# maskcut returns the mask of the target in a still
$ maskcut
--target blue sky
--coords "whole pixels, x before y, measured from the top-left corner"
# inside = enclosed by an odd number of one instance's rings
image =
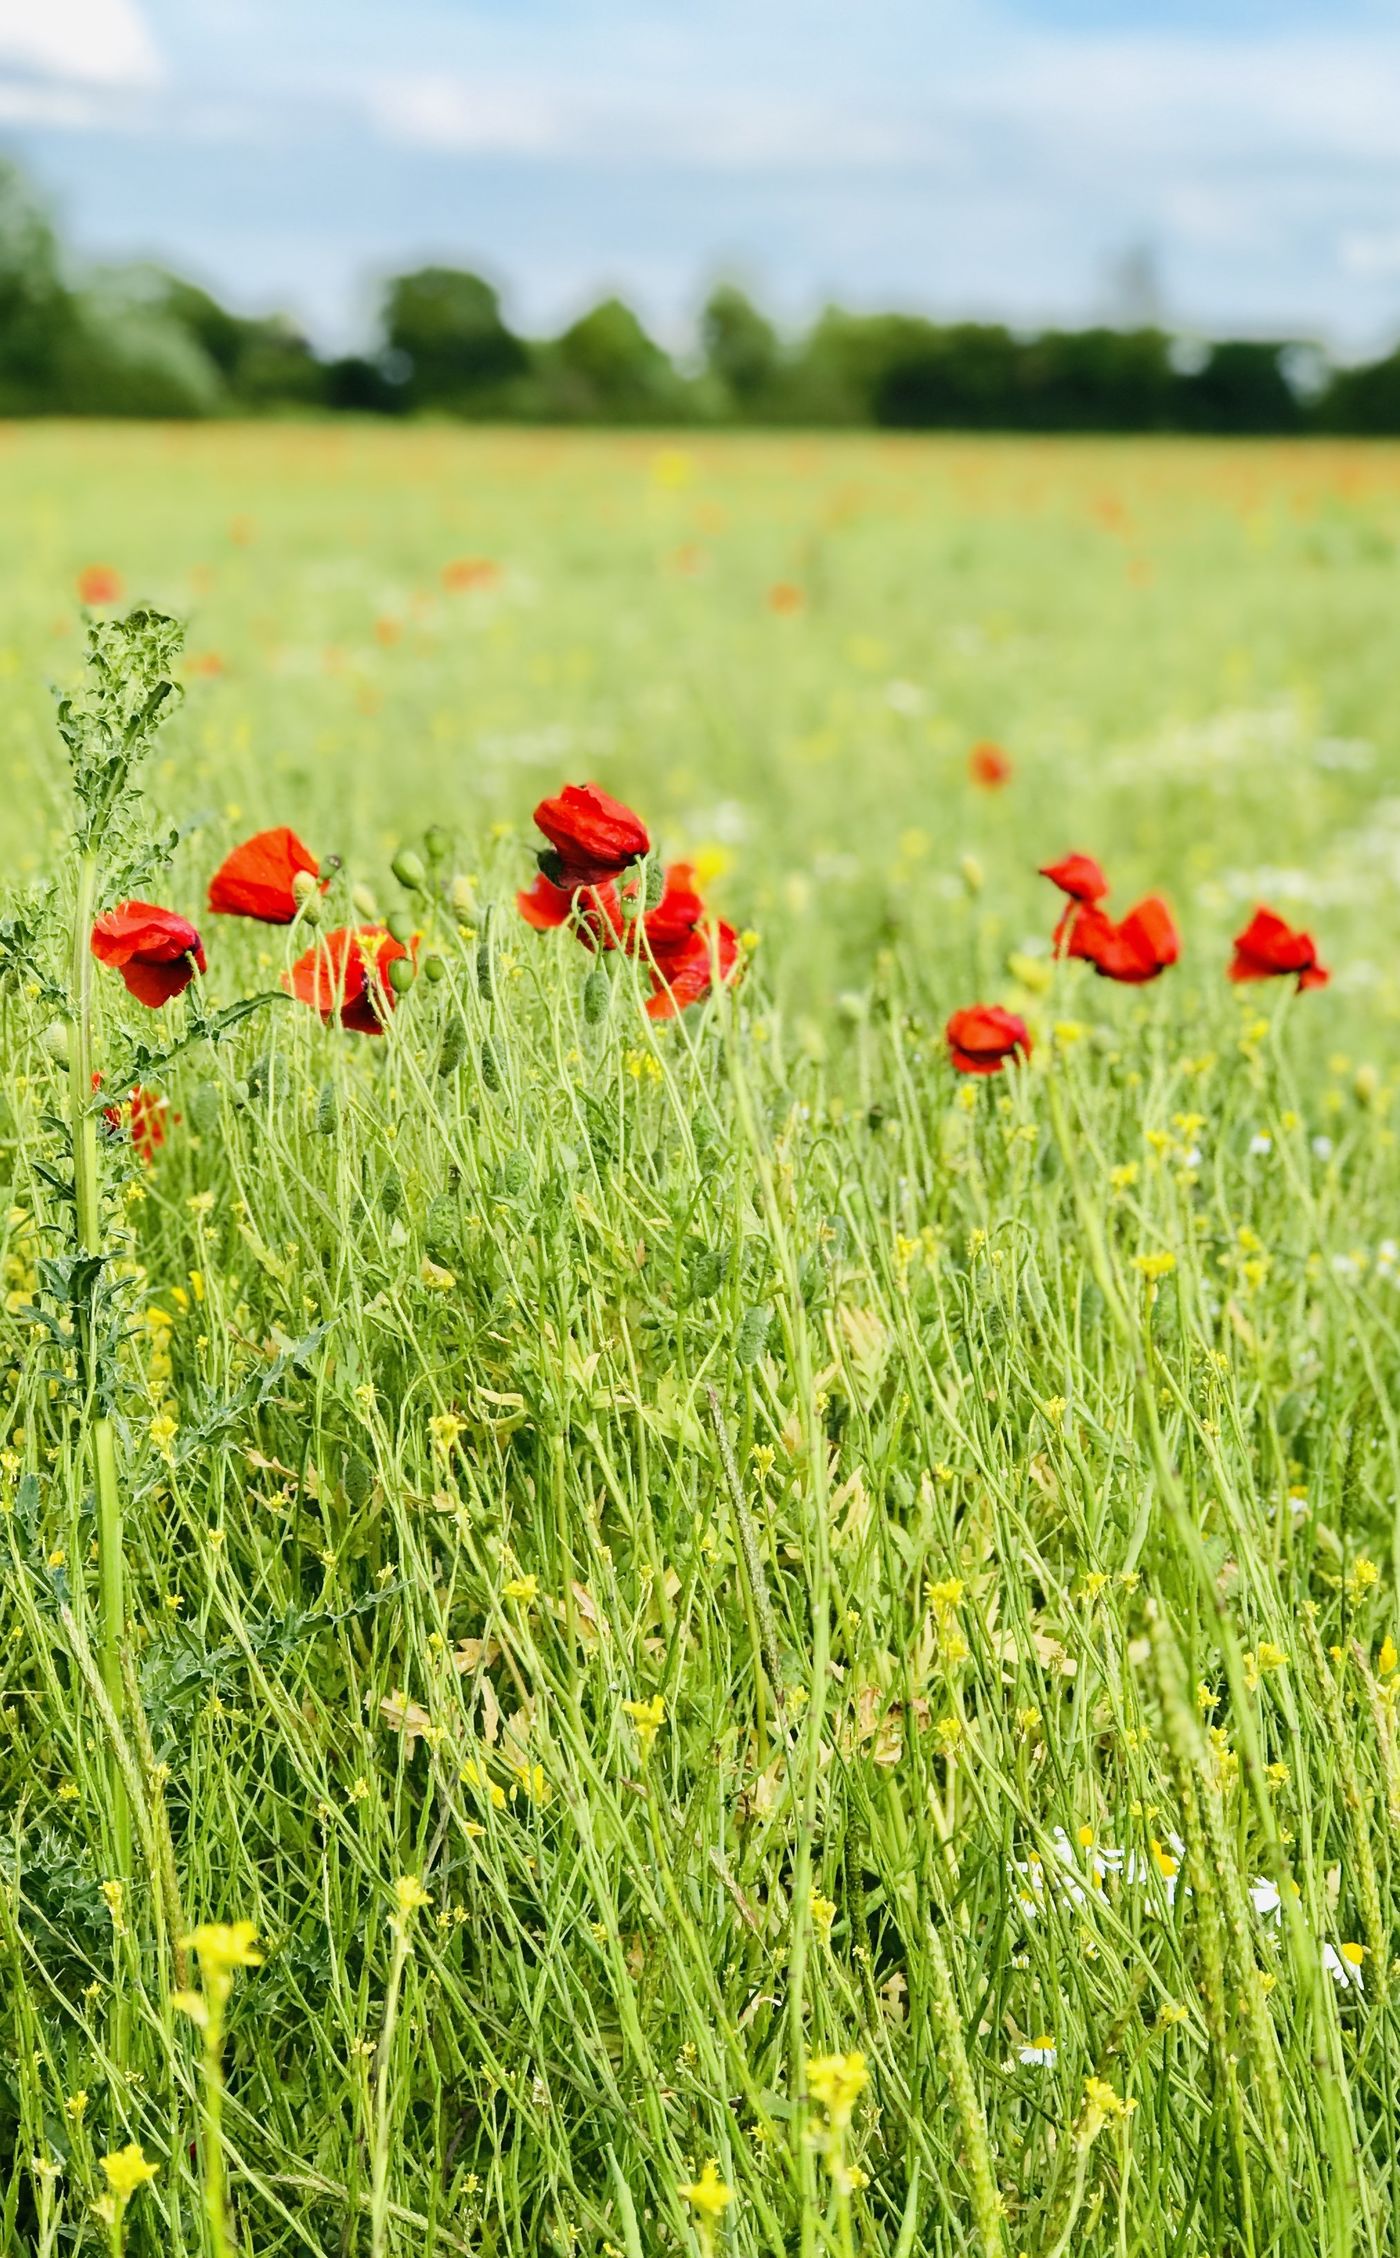
[[[283,306],[336,345],[366,332],[378,277],[430,256],[478,266],[505,284],[509,310],[526,326],[559,322],[608,287],[624,291],[671,341],[681,338],[704,282],[734,272],[791,320],[831,298],[1036,322],[1092,317],[1121,303],[1124,253],[1150,245],[1166,312],[1185,327],[1320,334],[1353,351],[1400,336],[1400,0],[811,0],[106,0],[0,0],[0,148],[19,156],[57,202],[68,235],[89,257],[161,257],[251,308]]]

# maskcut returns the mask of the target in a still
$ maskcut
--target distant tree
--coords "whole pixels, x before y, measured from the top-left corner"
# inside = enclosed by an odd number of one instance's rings
[[[59,358],[78,328],[76,308],[61,276],[57,245],[50,223],[14,167],[0,159],[0,412],[21,413],[52,407]]]
[[[382,323],[385,342],[391,354],[402,357],[405,370],[403,398],[409,407],[437,407],[470,415],[498,403],[505,389],[528,372],[531,359],[526,345],[504,323],[496,290],[476,274],[434,265],[392,280],[385,294]]]
[[[1021,421],[1032,429],[1107,432],[1166,428],[1171,421],[1173,381],[1167,336],[1155,328],[1124,330],[1104,327],[1075,331],[1047,331],[1019,346],[1017,387]]]
[[[773,407],[781,369],[782,354],[776,330],[745,293],[733,284],[721,283],[711,291],[700,316],[700,339],[707,371],[738,415],[760,415]]]
[[[1285,434],[1305,427],[1306,411],[1285,374],[1288,343],[1236,340],[1211,345],[1199,367],[1178,376],[1174,385],[1173,420],[1180,428],[1225,435]]]
[[[1373,363],[1335,370],[1317,406],[1317,419],[1324,428],[1339,433],[1400,435],[1400,349]]]
[[[364,414],[399,414],[406,408],[405,382],[384,366],[384,359],[352,355],[333,360],[325,365],[325,404],[332,409]]]
[[[572,420],[618,422],[658,422],[684,414],[689,406],[687,389],[663,349],[653,341],[632,310],[616,297],[601,302],[568,328],[542,355],[546,378],[544,409]]]

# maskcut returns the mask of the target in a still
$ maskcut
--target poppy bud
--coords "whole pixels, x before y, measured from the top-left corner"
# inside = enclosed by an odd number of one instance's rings
[[[455,916],[464,919],[471,917],[475,910],[475,888],[473,880],[465,874],[457,873],[450,881],[448,887],[448,902]]]
[[[304,914],[319,901],[319,880],[314,872],[299,869],[291,879],[290,890],[299,912]]]
[[[960,858],[960,872],[969,894],[974,896],[981,892],[984,882],[984,873],[980,861],[968,852]]]
[[[371,889],[361,884],[352,889],[352,904],[357,914],[371,923],[377,920],[377,911],[375,898]]]
[[[429,954],[422,959],[421,969],[424,975],[430,982],[436,984],[446,977],[448,968],[444,959],[438,954]]]
[[[583,988],[583,1009],[585,1021],[591,1025],[596,1025],[606,1015],[610,993],[608,977],[601,964],[592,969],[585,980]]]
[[[52,1061],[67,1069],[70,1058],[70,1033],[67,1023],[56,1019],[47,1026],[41,1039],[42,1048]]]
[[[425,835],[425,848],[430,861],[437,863],[444,860],[451,847],[451,836],[442,826],[435,824],[430,826]]]
[[[334,1085],[328,1082],[322,1086],[318,1099],[315,1120],[316,1133],[326,1137],[334,1136],[337,1127],[338,1113],[337,1099]]]
[[[1374,1101],[1380,1088],[1380,1073],[1373,1064],[1363,1063],[1356,1071],[1353,1087],[1357,1103],[1369,1107]]]
[[[406,848],[398,851],[391,864],[393,874],[399,883],[415,891],[422,889],[426,883],[427,873],[421,856],[414,850]]]
[[[661,864],[657,862],[649,862],[646,868],[645,897],[645,910],[650,911],[658,907],[661,902],[666,889],[666,874]]]
[[[387,967],[387,978],[396,995],[406,995],[412,986],[416,975],[415,967],[411,958],[405,956],[394,959]]]
[[[439,1051],[437,1070],[440,1077],[446,1078],[456,1071],[465,1057],[467,1048],[467,1032],[465,1024],[458,1015],[448,1020],[443,1030]]]
[[[342,858],[338,855],[333,854],[322,859],[317,872],[318,879],[321,885],[327,885],[342,867]]]
[[[402,1213],[405,1205],[405,1196],[402,1181],[396,1172],[391,1169],[386,1176],[381,1188],[380,1201],[384,1213],[392,1219]]]
[[[389,914],[385,921],[387,929],[394,939],[405,946],[411,940],[414,928],[414,923],[411,913],[403,909],[396,909]]]
[[[501,1084],[500,1072],[493,1049],[488,1042],[482,1046],[480,1060],[482,1083],[493,1092],[499,1091]]]
[[[768,1307],[760,1305],[748,1309],[741,1319],[735,1339],[735,1353],[737,1362],[742,1366],[754,1365],[762,1356],[767,1344],[772,1313]]]

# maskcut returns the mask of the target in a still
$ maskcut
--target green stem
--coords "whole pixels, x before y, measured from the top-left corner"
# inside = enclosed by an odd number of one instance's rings
[[[376,2066],[371,2182],[371,2258],[387,2258],[388,2184],[390,2144],[390,2090],[393,2046],[402,1978],[410,1950],[407,1924],[411,1916],[405,1912],[394,1925],[395,1937]]]
[[[228,2258],[226,2171],[222,2135],[223,2074],[222,2069],[222,2015],[205,1994],[210,2016],[205,2031],[204,2060],[204,2200],[212,2258]]]
[[[73,1016],[70,1049],[70,1094],[77,1251],[94,1255],[103,1253],[97,1116],[93,1106],[93,995],[91,933],[97,898],[98,866],[96,853],[88,849],[80,861],[70,969]],[[115,1437],[111,1417],[104,1409],[91,1304],[85,1301],[78,1315],[80,1365],[89,1407],[90,1460],[97,1513],[100,1587],[99,1662],[102,1680],[117,1719],[123,1717],[124,1697],[121,1655],[125,1624],[123,1525]],[[110,1787],[116,1879],[129,1886],[132,1874],[130,1807],[122,1774],[113,1758]],[[114,2042],[119,2064],[125,2060],[125,2009],[116,2004]]]

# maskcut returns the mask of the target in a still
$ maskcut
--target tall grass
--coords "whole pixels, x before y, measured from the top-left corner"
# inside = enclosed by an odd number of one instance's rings
[[[423,920],[447,977],[417,983],[378,1042],[337,1033],[286,1001],[179,1055],[162,1078],[174,1118],[151,1167],[104,1129],[100,1156],[124,1316],[113,1403],[122,1472],[127,1623],[119,1701],[103,1681],[88,1420],[32,1316],[70,1212],[53,996],[12,980],[4,995],[10,1394],[3,1476],[4,1795],[3,2236],[13,2249],[292,2253],[928,2252],[1371,2253],[1394,2247],[1395,2091],[1397,1372],[1393,1027],[1366,993],[1230,992],[1213,964],[1230,915],[1179,894],[1189,962],[1138,997],[1039,955],[1006,972],[1009,919],[942,843],[866,874],[909,918],[822,944],[862,975],[842,1001],[810,997],[781,909],[741,988],[658,1030],[624,962],[600,991],[576,942],[515,921],[524,843],[473,822],[441,857]],[[946,1012],[981,991],[1015,998],[1038,1035],[1029,1069],[957,1084],[940,1038]],[[252,1922],[263,1964],[233,1966],[214,2074],[187,1947],[200,1924]],[[1012,813],[999,876],[1019,932],[1052,922],[1029,866],[1068,843]],[[284,936],[208,931],[216,1000],[275,985]],[[109,978],[96,994],[98,1058],[150,1034]],[[102,2163],[134,2142],[158,2173],[116,2202]],[[353,917],[354,862],[333,880],[326,922]],[[757,781],[769,870],[782,797]],[[61,929],[76,905],[60,886],[33,914]],[[192,912],[203,839],[174,865]],[[152,790],[183,812],[178,764]]]

